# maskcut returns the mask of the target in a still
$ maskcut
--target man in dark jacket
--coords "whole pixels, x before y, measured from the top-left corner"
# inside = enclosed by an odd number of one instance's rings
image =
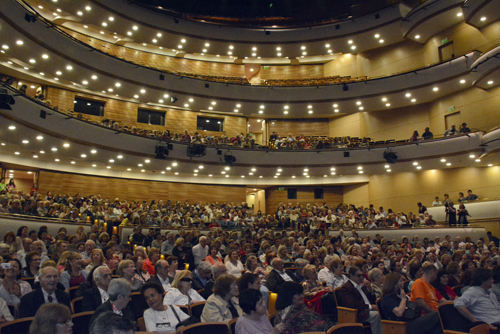
[[[87,289],[83,292],[82,309],[83,312],[90,311],[94,311],[101,305],[109,299],[108,288],[112,278],[112,273],[110,269],[105,265],[99,267],[94,270],[93,275],[94,281],[96,285],[94,288]]]
[[[374,305],[376,300],[374,294],[367,288],[370,286],[368,281],[365,280],[364,275],[359,267],[353,265],[349,270],[349,280],[345,283],[344,283],[340,289],[336,291],[337,297],[338,305],[342,307],[352,308],[358,310],[358,317],[357,322],[361,323],[366,322],[370,323],[372,334],[382,334],[381,320],[378,311],[373,309],[372,305]]]
[[[270,262],[273,269],[270,273],[266,282],[266,286],[269,291],[277,293],[279,288],[285,281],[289,281],[298,282],[297,277],[293,273],[289,271],[285,271],[284,268],[283,260],[279,258],[275,258]]]
[[[34,317],[40,306],[47,303],[57,303],[65,305],[70,309],[70,296],[65,292],[57,289],[57,284],[59,280],[59,273],[56,268],[49,266],[42,269],[40,277],[40,284],[41,288],[33,291],[25,295],[21,298],[19,314],[19,318],[30,317]]]

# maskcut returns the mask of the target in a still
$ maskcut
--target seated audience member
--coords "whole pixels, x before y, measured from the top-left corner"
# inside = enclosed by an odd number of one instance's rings
[[[111,334],[135,334],[135,329],[134,324],[129,320],[111,311],[107,311],[100,314],[95,320],[92,324],[89,329],[89,334],[104,334],[102,333]]]
[[[167,305],[163,304],[163,288],[157,284],[148,282],[140,289],[149,307],[150,308],[144,311],[144,319],[147,332],[155,334],[158,333],[172,333],[176,331],[176,327],[178,323],[189,318],[189,315],[185,314],[177,305]]]
[[[131,287],[130,283],[126,280],[122,278],[112,279],[108,288],[108,293],[109,299],[97,308],[92,317],[90,321],[90,326],[92,326],[100,314],[110,311],[121,316],[129,321],[133,322],[134,316],[132,311],[128,305],[131,299]]]
[[[422,308],[423,312],[428,313],[436,312],[437,308],[438,300],[436,295],[436,291],[432,284],[435,280],[437,276],[437,268],[433,264],[429,262],[425,262],[422,267],[423,271],[422,277],[416,280],[411,287],[411,301],[415,302]]]
[[[14,317],[13,317],[7,304],[4,300],[0,298],[0,324],[14,320]]]
[[[364,277],[364,275],[360,268],[356,266],[350,267],[348,272],[349,276],[349,280],[345,283],[342,286],[338,291],[338,302],[339,306],[357,309],[358,311],[358,315],[357,322],[361,323],[366,322],[370,323],[371,330],[373,334],[382,334],[381,320],[378,312],[374,310],[375,298],[374,294],[370,290],[369,282]]]
[[[469,189],[468,191],[468,195],[465,199],[465,200],[470,201],[476,200],[480,198],[477,195],[473,194],[472,190]]]
[[[151,277],[148,281],[148,283],[154,283],[159,285],[162,289],[162,294],[170,288],[170,282],[168,278],[169,263],[165,260],[158,260],[155,265],[155,275]]]
[[[450,129],[448,129],[444,132],[444,136],[446,137],[448,136],[457,135],[459,132],[456,128],[455,124],[452,124]]]
[[[441,269],[437,271],[437,275],[436,279],[432,284],[436,291],[436,297],[439,302],[454,300],[458,297],[456,293],[453,290],[448,284],[448,277],[449,277],[448,273],[445,269]]]
[[[170,256],[166,258],[166,260],[169,264],[168,277],[171,284],[177,272],[181,271],[179,270],[178,269],[178,258],[174,256]]]
[[[325,260],[325,268],[321,269],[318,277],[321,282],[326,281],[327,286],[329,286],[333,289],[340,287],[348,281],[348,277],[343,274],[344,267],[341,261],[338,258],[332,257]]]
[[[55,303],[49,303],[41,306],[37,312],[29,329],[29,334],[71,334],[72,332],[73,323],[71,319],[71,314],[70,310],[67,306]]]
[[[101,249],[95,249],[91,251],[90,260],[91,262],[86,266],[85,270],[89,272],[95,267],[98,267],[104,264],[105,260],[103,253]]]
[[[93,271],[93,275],[95,286],[91,288],[87,289],[83,292],[82,309],[83,312],[90,311],[95,311],[98,307],[104,303],[109,299],[108,292],[109,285],[111,281],[112,277],[112,272],[107,266],[103,265],[103,266],[98,267]]]
[[[192,248],[191,250],[193,258],[194,264],[196,267],[209,255],[208,252],[209,251],[208,240],[206,236],[201,236],[199,239],[199,243]]]
[[[25,259],[26,263],[26,267],[24,268],[23,269],[23,278],[28,278],[35,277],[38,273],[41,263],[41,257],[39,253],[35,251],[26,254]]]
[[[431,132],[430,131],[429,127],[426,127],[424,133],[422,134],[422,138],[425,140],[433,139],[433,133]]]
[[[459,133],[461,134],[465,134],[471,132],[470,128],[468,128],[466,123],[464,123],[466,122],[462,123],[461,128],[460,126]]]
[[[140,280],[135,278],[136,272],[136,268],[134,262],[131,260],[123,260],[119,265],[117,271],[117,273],[119,273],[121,278],[123,278],[131,284],[132,290],[133,291],[139,291],[143,284]]]
[[[233,319],[241,316],[242,312],[239,306],[237,297],[239,293],[238,288],[237,279],[232,275],[226,274],[218,277],[215,283],[213,290],[214,293],[210,296],[206,302],[201,318],[201,322],[228,322]]]
[[[241,276],[242,272],[244,269],[244,267],[242,263],[239,258],[240,258],[240,254],[238,250],[232,250],[230,251],[229,256],[229,261],[226,262],[226,267],[228,271],[228,275],[229,274],[233,275],[238,278]]]
[[[282,333],[293,334],[314,331],[326,332],[333,324],[328,323],[326,319],[313,311],[308,309],[304,303],[303,285],[295,282],[287,281],[280,286],[276,303],[276,308],[278,312],[275,318],[275,328],[281,324],[285,327]]]
[[[226,266],[222,263],[220,263],[216,262],[212,267],[211,269],[212,273],[212,278],[206,283],[205,288],[200,294],[204,299],[208,299],[210,295],[212,295],[216,279],[220,276],[224,274],[227,274],[227,270]]]
[[[7,304],[11,305],[18,306],[21,300],[21,298],[32,291],[31,285],[27,282],[20,280],[21,276],[21,265],[19,260],[15,259],[11,259],[11,260],[1,264],[10,267],[3,270],[4,278],[0,280],[0,296]]]
[[[172,283],[170,288],[164,298],[164,305],[189,305],[196,302],[205,301],[205,299],[201,296],[200,296],[196,290],[192,289],[192,273],[188,270],[180,270],[176,275]]]
[[[40,272],[39,280],[41,288],[33,291],[25,295],[21,298],[19,313],[20,318],[29,317],[33,317],[42,304],[57,303],[62,304],[70,308],[70,296],[65,292],[57,289],[57,285],[59,281],[59,273],[55,267],[48,266],[39,270]]]
[[[494,333],[496,334],[500,332],[500,305],[495,295],[491,290],[493,279],[493,273],[491,270],[484,268],[478,268],[472,273],[471,287],[464,292],[461,297],[457,298],[454,303],[455,308],[466,318],[472,322],[471,327],[472,327],[478,322],[484,322],[490,324],[490,333]],[[462,330],[468,332],[470,328],[465,328]]]
[[[404,281],[399,273],[390,273],[385,277],[382,292],[382,299],[380,303],[381,310],[387,320],[398,321],[406,321],[406,333],[409,334],[432,333],[438,334],[443,332],[442,331],[439,317],[437,312],[430,313],[426,315],[410,321],[404,319],[403,316],[406,310],[408,299],[404,290]]]
[[[81,269],[81,254],[72,252],[66,260],[65,269],[60,276],[60,281],[64,286],[67,291],[72,287],[77,286],[85,281],[89,273],[85,270]]]
[[[148,254],[148,258],[144,259],[143,266],[142,268],[147,271],[150,276],[154,276],[155,275],[155,271],[154,266],[156,263],[160,258],[160,253],[159,249],[153,247],[149,250]]]
[[[291,272],[284,270],[283,260],[279,258],[274,258],[271,262],[272,270],[269,274],[266,285],[269,291],[276,293],[281,285],[286,281],[295,282],[297,279]]]
[[[223,263],[223,260],[218,256],[217,255],[219,251],[217,247],[215,246],[211,246],[209,250],[209,254],[204,260],[212,264],[213,265],[217,262]]]
[[[368,274],[368,278],[371,283],[371,288],[374,294],[376,299],[381,298],[382,296],[382,291],[384,279],[385,277],[381,269],[377,268],[374,268],[370,270]]]
[[[315,265],[307,264],[303,270],[303,274],[306,279],[306,281],[302,283],[304,290],[304,294],[306,299],[312,298],[317,292],[328,289],[322,285],[318,280],[317,269]]]
[[[491,291],[495,294],[496,297],[500,304],[500,265],[498,265],[493,268],[493,277],[494,281],[492,285]]]
[[[193,273],[193,289],[198,290],[204,289],[206,284],[210,278],[211,274],[211,269],[212,265],[208,262],[204,261],[201,261]]]
[[[257,290],[252,289],[248,289],[240,292],[239,300],[241,309],[245,313],[239,317],[236,323],[236,334],[277,334],[285,330],[285,325],[282,323],[273,328],[267,317],[267,307],[261,295]]]

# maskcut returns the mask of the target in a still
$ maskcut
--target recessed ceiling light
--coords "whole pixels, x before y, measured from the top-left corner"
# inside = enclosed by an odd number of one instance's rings
[[[434,92],[435,90],[435,92],[439,90],[439,88],[438,87],[434,87],[433,90]]]
[[[480,21],[481,20],[482,21],[486,21],[487,18],[485,17],[481,17]]]
[[[174,167],[178,165],[179,164],[175,162],[171,164],[173,165],[171,166],[175,166]]]
[[[374,36],[377,40],[380,36],[379,34],[375,34]]]
[[[281,53],[277,53],[277,55],[279,58],[282,54]]]
[[[61,160],[57,158],[56,157],[55,162],[59,162]]]
[[[27,140],[22,140],[23,145],[24,144],[28,144],[30,142]]]
[[[55,147],[51,148],[52,151],[56,152],[58,149]]]
[[[43,59],[47,59],[50,57],[46,54],[43,54],[42,57]]]
[[[71,164],[75,164],[75,161],[71,161]]]
[[[325,44],[325,48],[329,48],[330,46],[330,44]]]
[[[492,85],[494,82],[491,80],[487,82],[488,85]]]
[[[488,167],[492,167],[494,165],[492,164],[488,164]]]
[[[134,95],[134,98],[137,99],[139,98],[139,95]]]
[[[405,96],[407,97],[411,97],[411,93],[406,93]]]
[[[17,43],[15,44],[19,45],[23,45],[25,43],[21,40],[19,40],[15,42]]]
[[[352,44],[353,42],[354,41],[350,40],[349,39],[348,44]]]
[[[106,22],[102,22],[102,26],[106,27],[107,25],[107,23]]]
[[[421,169],[422,167],[421,166],[417,166],[416,169]]]
[[[82,16],[83,14],[83,12],[79,11],[77,13],[78,16]]]
[[[38,140],[42,140],[43,138],[43,136],[39,135],[41,136],[37,136],[36,139]]]
[[[462,14],[464,13],[460,12],[458,14],[457,12],[457,17],[460,17],[464,15]]]
[[[447,166],[451,166],[451,163],[447,162],[449,163],[446,163]]]
[[[359,107],[359,110],[364,110],[364,107]]]
[[[89,82],[85,80],[83,81],[82,82],[83,85],[87,85],[88,83]]]
[[[391,172],[391,169],[387,169],[386,172]]]
[[[38,155],[33,155],[33,158],[38,158]]]
[[[81,154],[82,159],[83,158],[86,158],[88,156],[85,154]]]
[[[379,39],[379,43],[382,43],[380,44],[384,43],[384,41],[382,38],[380,41]]]
[[[361,101],[357,101],[356,103],[357,105],[361,105],[363,103]]]
[[[64,142],[63,147],[67,147],[66,148],[70,146],[70,144],[69,143],[65,143]]]
[[[415,39],[420,39],[420,35],[415,35]]]
[[[138,27],[137,26],[133,26],[132,29],[134,30],[138,30]]]
[[[142,89],[141,88],[140,93],[145,94],[146,92],[146,90]]]
[[[12,125],[7,128],[10,130],[14,130],[17,128],[13,125]]]
[[[481,162],[481,159],[477,158],[476,160],[475,158],[475,162]]]
[[[37,62],[36,61],[35,59],[30,59],[29,62],[33,64]]]
[[[386,103],[386,107],[388,107],[392,105],[390,103]]]
[[[411,102],[414,102],[412,103],[416,102],[416,100],[414,97],[412,100],[411,98]]]
[[[361,174],[365,173],[361,170],[357,172],[360,174]]]
[[[180,173],[176,172],[173,174],[177,175]]]
[[[40,153],[41,154],[45,154],[45,151],[41,150]]]
[[[382,101],[385,102],[387,101],[387,98],[383,97],[385,98],[382,98]]]
[[[354,46],[351,46],[351,49],[354,50],[356,49],[356,46],[352,45]]]
[[[468,158],[472,158],[471,159],[476,157],[474,156],[476,155],[472,154],[468,156],[470,157]]]

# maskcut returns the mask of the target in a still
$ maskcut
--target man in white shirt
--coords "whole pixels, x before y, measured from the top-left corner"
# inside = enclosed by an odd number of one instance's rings
[[[194,260],[194,264],[196,268],[197,267],[199,263],[207,257],[209,248],[208,245],[208,240],[206,236],[201,236],[199,239],[199,244],[195,246],[192,248],[192,252]]]
[[[282,283],[286,281],[292,281],[296,282],[297,280],[296,276],[288,273],[284,270],[283,260],[279,258],[275,258],[270,262],[273,269],[270,273],[267,280],[266,285],[269,291],[277,292]]]
[[[94,270],[93,276],[96,287],[91,288],[87,289],[83,292],[82,309],[83,312],[91,311],[95,311],[99,306],[106,302],[109,298],[107,291],[112,278],[112,273],[110,269],[105,265],[103,265]]]
[[[170,282],[168,278],[168,274],[169,264],[166,260],[158,260],[155,265],[155,276],[152,276],[148,281],[148,282],[153,283],[155,283],[159,285],[163,288],[163,292],[167,291],[170,287]]]
[[[32,247],[33,241],[29,238],[25,238],[22,243],[23,247],[23,249],[19,250],[17,253],[17,259],[21,262],[22,266],[22,268],[26,267],[26,263],[25,258],[26,254],[32,251]]]

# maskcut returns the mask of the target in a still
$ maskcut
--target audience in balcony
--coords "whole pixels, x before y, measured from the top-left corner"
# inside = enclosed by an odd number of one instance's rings
[[[455,124],[452,124],[450,129],[447,129],[444,134],[445,137],[459,134],[459,132],[456,128]]]

